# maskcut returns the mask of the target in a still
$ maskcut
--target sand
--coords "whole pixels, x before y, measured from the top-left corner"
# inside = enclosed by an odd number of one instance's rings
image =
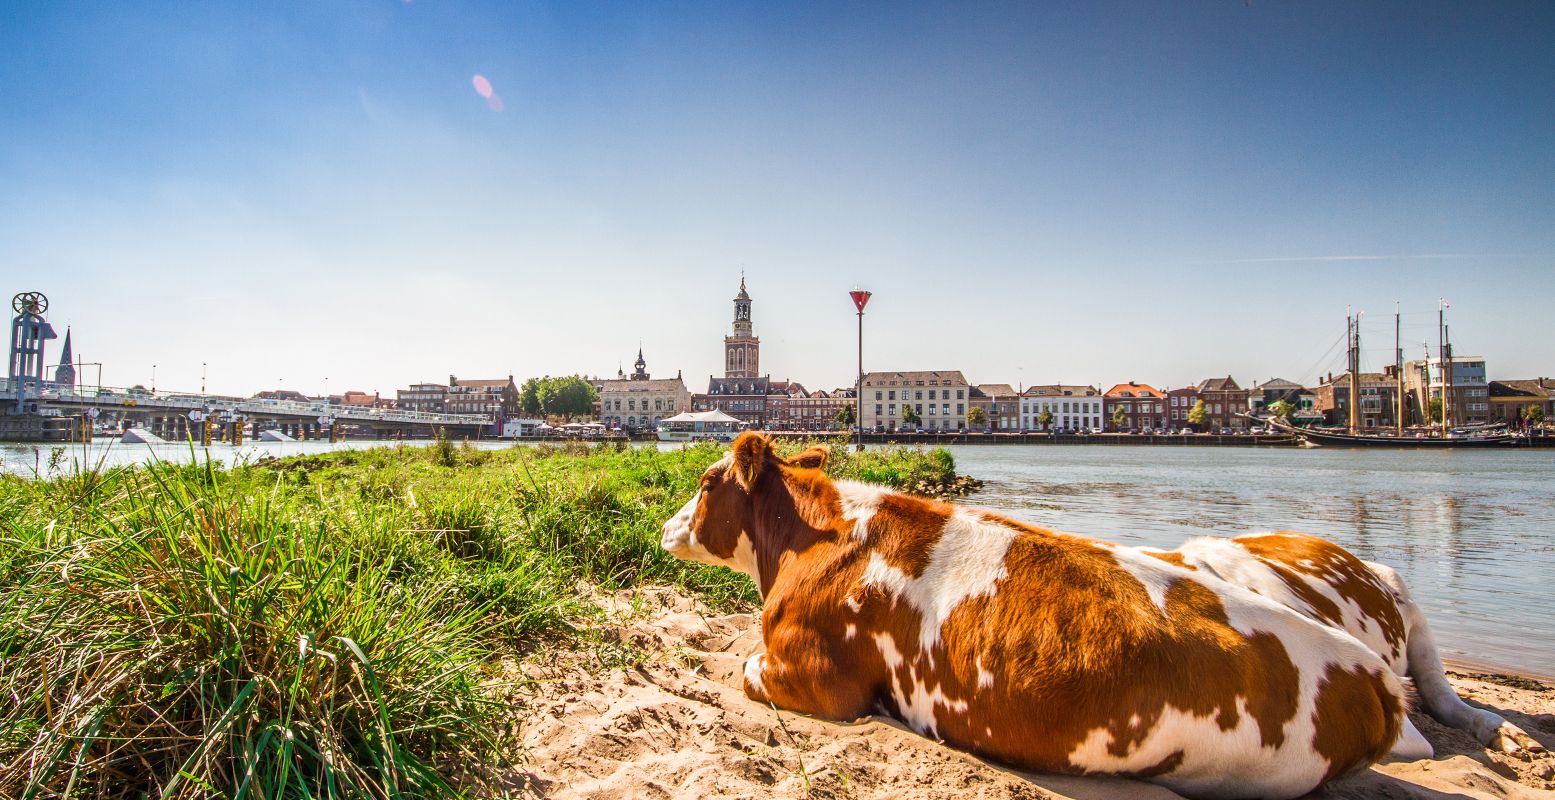
[[[696,602],[667,589],[647,589],[606,598],[607,616],[598,647],[514,666],[530,681],[522,696],[527,709],[519,722],[520,764],[502,781],[522,796],[569,798],[815,797],[820,798],[1071,798],[1075,800],[1169,800],[1180,796],[1164,788],[1128,779],[1027,774],[999,766],[916,735],[890,719],[873,717],[847,724],[822,721],[750,702],[739,687],[743,661],[761,646],[758,620],[749,614],[715,615]],[[1555,798],[1555,755],[1544,753],[1521,759],[1487,751],[1467,735],[1417,712],[1412,719],[1437,750],[1434,760],[1382,764],[1324,787],[1313,798]],[[1555,688],[1493,676],[1452,675],[1453,685],[1469,701],[1498,711],[1547,746],[1555,746]]]

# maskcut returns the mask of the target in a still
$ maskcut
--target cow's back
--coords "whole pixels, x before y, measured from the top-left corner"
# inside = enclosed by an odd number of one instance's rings
[[[1403,675],[1407,666],[1408,623],[1397,592],[1368,565],[1340,546],[1320,538],[1292,531],[1239,536],[1233,539],[1206,537],[1190,540],[1176,550],[1185,564],[1213,573],[1230,582],[1271,599],[1321,623],[1344,630],[1380,656],[1396,674]]]

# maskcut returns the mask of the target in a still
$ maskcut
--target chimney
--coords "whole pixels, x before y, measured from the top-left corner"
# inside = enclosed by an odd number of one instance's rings
[[[451,387],[456,384],[456,377],[452,374],[450,374],[449,379],[449,386]]]

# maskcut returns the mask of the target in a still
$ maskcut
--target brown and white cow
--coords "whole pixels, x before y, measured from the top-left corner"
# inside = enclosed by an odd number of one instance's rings
[[[825,449],[816,448],[784,461],[763,436],[743,434],[725,458],[705,471],[696,495],[663,528],[662,547],[676,555],[749,573],[762,591],[765,651],[746,662],[744,691],[754,700],[826,718],[847,721],[882,709],[926,735],[1019,767],[1044,772],[1132,774],[1198,797],[1293,797],[1389,754],[1429,756],[1429,747],[1407,721],[1402,685],[1387,660],[1337,625],[1318,621],[1332,610],[1288,581],[1280,583],[1311,611],[1300,613],[1270,590],[1260,595],[1225,580],[1209,557],[1153,552],[1036,528],[1000,516],[824,476]],[[1321,577],[1319,561],[1286,555],[1254,542],[1237,545],[1277,575],[1279,565]]]

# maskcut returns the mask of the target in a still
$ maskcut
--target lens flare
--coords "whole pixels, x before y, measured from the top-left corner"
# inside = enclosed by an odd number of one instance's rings
[[[481,75],[477,74],[472,77],[472,84],[477,94],[484,98],[488,106],[495,111],[502,111],[504,106],[501,98],[497,95],[488,79]]]

